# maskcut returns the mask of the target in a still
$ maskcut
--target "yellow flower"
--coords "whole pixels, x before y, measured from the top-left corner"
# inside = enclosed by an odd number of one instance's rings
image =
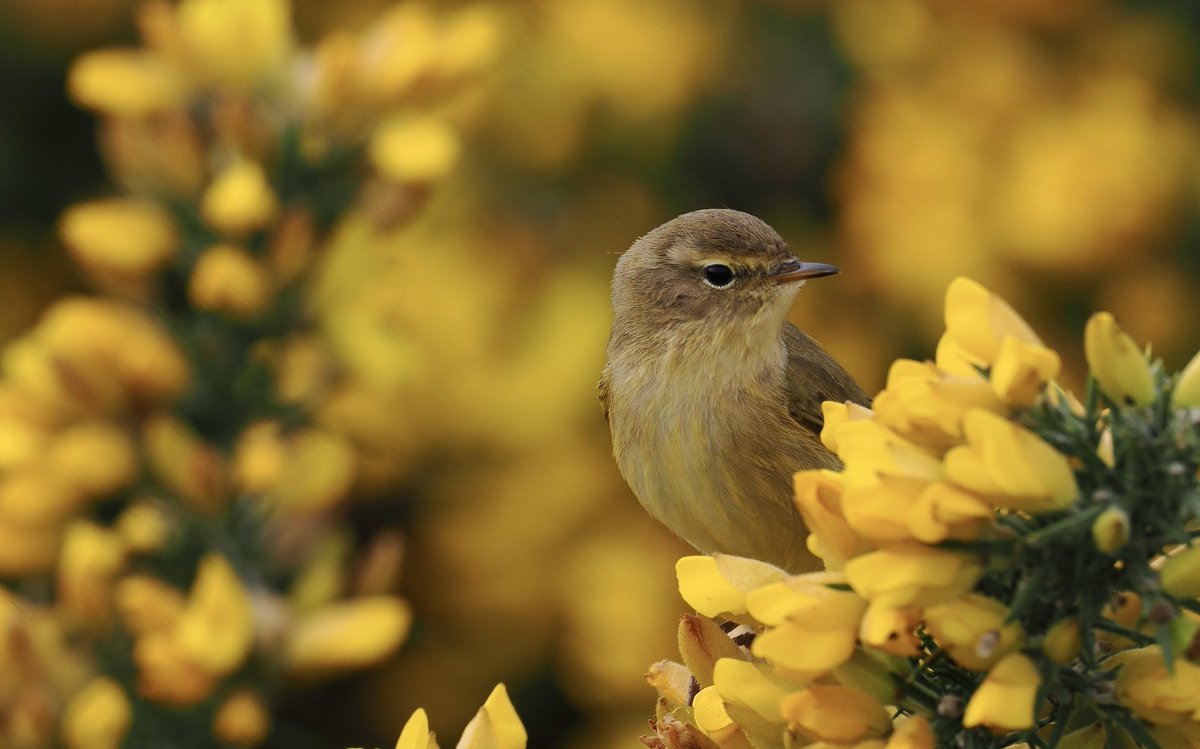
[[[354,450],[343,436],[335,432],[314,427],[300,429],[290,435],[285,466],[277,484],[269,496],[280,507],[288,511],[299,512],[322,511],[344,498],[353,486],[357,460]]]
[[[112,678],[98,677],[89,682],[68,704],[62,717],[62,732],[65,745],[70,749],[118,749],[122,744],[132,719],[132,708],[125,692]]]
[[[177,70],[162,56],[139,50],[114,48],[95,50],[82,55],[74,61],[68,74],[67,88],[74,101],[80,105],[115,117],[138,118],[182,107],[187,92],[185,82]]]
[[[1182,658],[1175,658],[1169,670],[1162,651],[1157,644],[1118,653],[1104,662],[1105,669],[1120,667],[1114,682],[1115,696],[1120,703],[1134,711],[1139,717],[1153,724],[1164,725],[1178,724],[1195,719],[1194,715],[1200,710],[1200,667]]]
[[[1078,494],[1075,479],[1066,458],[1030,431],[1002,417],[981,409],[974,409],[964,417],[964,428],[967,444],[952,449],[945,455],[945,472],[950,481],[966,489],[983,494],[1000,507],[1037,513],[1056,510],[1068,507]]]
[[[146,574],[135,574],[124,578],[117,584],[114,595],[115,605],[125,629],[135,637],[148,633],[172,630],[181,617],[186,605],[185,597],[179,590],[158,579]]]
[[[962,721],[965,727],[985,726],[994,731],[1000,732],[1024,730],[1035,724],[1034,705],[1041,678],[1036,666],[1029,658],[1019,654],[1010,654],[993,666],[967,703]]]
[[[1107,467],[1111,468],[1115,467],[1115,449],[1111,427],[1105,427],[1100,435],[1096,449],[1096,454]]]
[[[133,659],[138,671],[137,686],[138,693],[146,699],[174,706],[193,705],[209,697],[215,688],[218,677],[194,661],[184,650],[172,631],[152,631],[141,636],[136,640],[133,651]]]
[[[240,492],[251,494],[263,494],[274,488],[283,474],[287,456],[287,446],[282,434],[281,424],[273,421],[261,421],[249,424],[239,437],[235,449],[232,469],[234,484]]]
[[[30,527],[13,524],[0,520],[0,574],[14,578],[49,571],[53,566],[60,549],[61,529],[56,525],[45,527]]]
[[[286,0],[182,0],[177,8],[178,30],[194,73],[199,77],[218,85],[231,87],[241,93],[252,93],[255,88],[272,83],[282,75],[292,49],[290,3]]]
[[[274,218],[279,209],[278,200],[260,164],[247,160],[238,160],[231,163],[219,172],[202,197],[200,209],[205,220],[219,232],[229,235],[240,235],[263,227]]]
[[[873,404],[877,421],[916,443],[940,452],[962,441],[962,418],[969,408],[984,408],[1002,414],[1005,410],[1005,405],[985,380],[977,374],[965,377],[948,373],[931,363],[900,359],[893,363],[889,370],[886,389],[875,397]]]
[[[860,627],[859,636],[862,643],[887,654],[902,657],[914,657],[920,652],[920,642],[915,632],[920,619],[920,611],[912,606],[893,606],[884,604],[876,605],[869,606],[864,616]]]
[[[808,678],[825,672],[848,660],[854,652],[858,630],[868,603],[854,593],[836,590],[808,577],[795,577],[758,588],[747,594],[746,601],[749,614],[769,628],[756,637],[751,649],[755,656],[768,659],[783,671],[801,678]]]
[[[395,749],[439,749],[434,733],[430,731],[428,717],[424,709],[418,708],[406,722],[396,743]]]
[[[265,268],[241,249],[227,244],[218,244],[206,250],[197,261],[188,282],[188,298],[196,308],[225,314],[235,319],[249,319],[261,314],[272,301],[271,281]]]
[[[1111,313],[1100,312],[1093,315],[1086,324],[1084,333],[1085,355],[1092,374],[1103,391],[1116,402],[1131,405],[1146,405],[1153,401],[1155,393],[1154,381],[1146,357],[1129,336],[1122,331]]]
[[[702,731],[719,745],[723,745],[733,740],[740,730],[728,713],[724,703],[715,688],[710,686],[702,689],[696,694],[692,701],[692,713],[696,724]]]
[[[165,486],[202,511],[215,512],[223,506],[227,499],[228,470],[224,456],[215,448],[203,442],[185,423],[171,416],[160,414],[148,419],[144,426],[143,444],[152,469]]]
[[[1104,510],[1093,522],[1091,529],[1093,540],[1097,549],[1106,555],[1113,555],[1122,548],[1129,541],[1131,529],[1129,515],[1124,510],[1113,505]]]
[[[875,698],[860,690],[848,687],[836,686],[810,685],[803,690],[784,697],[780,704],[781,713],[791,726],[815,740],[841,744],[845,744],[883,736],[891,726],[888,714],[883,706]]]
[[[946,337],[962,352],[969,357],[969,363],[990,367],[994,363],[1006,337],[1011,337],[1020,343],[1043,347],[1041,340],[1021,317],[1002,299],[971,279],[960,277],[952,281],[946,291],[945,302]],[[939,357],[939,367],[943,363]]]
[[[821,469],[801,471],[794,475],[794,501],[810,533],[807,540],[808,550],[824,561],[827,569],[834,570],[841,569],[847,560],[868,549],[868,544],[851,529],[842,512],[843,476],[839,472]]]
[[[50,470],[68,481],[74,488],[90,497],[105,497],[124,488],[135,480],[138,467],[133,439],[127,431],[110,422],[100,421],[88,421],[75,424],[59,432],[49,447],[46,457]]]
[[[74,624],[90,629],[101,629],[111,621],[113,608],[112,597],[114,580],[124,565],[124,551],[117,535],[111,531],[89,522],[80,520],[72,523],[64,534],[62,552],[58,570],[58,603]]]
[[[464,730],[455,749],[525,749],[527,738],[526,732],[508,697],[504,684],[498,684]]]
[[[1057,376],[1061,365],[1060,358],[1056,352],[1039,344],[1031,343],[1006,335],[1002,340],[989,375],[990,383],[997,396],[1008,405],[1024,408],[1033,406],[1047,384]]]
[[[766,584],[784,579],[788,575],[785,571],[761,561],[728,555],[715,554],[681,557],[676,564],[676,572],[680,596],[701,615],[711,617],[746,614],[746,594]]]
[[[728,634],[715,622],[708,618],[684,613],[680,618],[677,636],[680,655],[689,674],[689,678],[694,677],[700,686],[708,686],[713,684],[713,672],[717,661],[722,658],[742,658],[741,651]]]
[[[1159,573],[1163,590],[1172,595],[1182,598],[1195,598],[1200,597],[1200,546],[1193,545],[1171,555],[1166,561]]]
[[[139,500],[129,505],[118,517],[115,528],[126,550],[130,552],[146,554],[161,550],[169,540],[173,530],[173,519],[159,503],[149,500]]]
[[[1021,644],[1024,638],[1021,626],[1014,622],[1005,623],[1008,609],[998,601],[973,593],[969,593],[949,601],[925,608],[924,619],[927,630],[957,664],[974,671],[983,671]]]
[[[764,671],[765,667],[737,658],[723,658],[717,661],[713,676],[714,688],[726,704],[726,710],[730,706],[747,708],[770,723],[781,726],[786,722],[780,708],[781,701],[788,691],[788,687],[777,677],[773,677]]]
[[[59,235],[74,259],[93,281],[103,288],[117,293],[140,295],[144,290],[150,277],[167,265],[177,249],[179,238],[174,222],[166,211],[153,203],[128,198],[110,198],[76,204],[65,211],[59,222]]]
[[[389,655],[401,644],[411,625],[411,612],[404,602],[392,596],[373,596],[331,605],[301,617],[290,632],[285,655],[285,667],[289,673],[302,676],[317,675],[355,669],[376,663]]]
[[[885,745],[885,749],[935,749],[935,738],[929,722],[923,717],[919,715],[913,715],[906,718],[901,718],[897,720],[892,734]]]
[[[229,695],[217,710],[213,723],[213,735],[223,744],[241,748],[255,747],[262,743],[270,729],[271,720],[268,708],[260,694],[252,689],[244,688],[235,691]]]
[[[12,471],[0,478],[0,520],[25,529],[37,527],[60,527],[80,506],[84,498],[79,491],[67,484],[63,479],[41,467],[31,466]]]
[[[373,133],[368,144],[368,154],[375,169],[386,179],[397,182],[428,182],[443,177],[456,165],[461,148],[459,140],[454,130],[442,119],[432,116],[408,116],[395,116],[380,124]]]
[[[1197,352],[1185,367],[1174,380],[1171,404],[1173,408],[1185,408],[1200,407],[1200,352]]]
[[[341,593],[345,583],[347,559],[353,548],[351,539],[346,534],[332,534],[317,544],[306,562],[299,570],[289,592],[289,599],[293,607],[298,611],[305,612],[317,609],[334,601]]]
[[[845,574],[854,591],[877,607],[896,608],[908,606],[926,606],[957,597],[971,588],[983,572],[983,566],[978,558],[963,554],[924,547],[899,549],[879,549],[855,558],[846,563]]]
[[[870,420],[875,416],[871,409],[849,401],[842,403],[831,401],[826,401],[822,403],[823,425],[821,436],[822,443],[830,450],[836,453],[838,449],[838,443],[837,434],[843,425],[860,421]]]
[[[201,560],[186,606],[175,626],[175,635],[183,652],[193,661],[214,675],[222,676],[233,672],[245,661],[253,644],[253,615],[248,595],[236,573],[224,557],[214,554],[210,554]]]
[[[1042,646],[1043,651],[1055,664],[1064,665],[1075,659],[1082,647],[1082,639],[1081,626],[1079,620],[1073,617],[1067,617],[1056,622],[1047,629]]]

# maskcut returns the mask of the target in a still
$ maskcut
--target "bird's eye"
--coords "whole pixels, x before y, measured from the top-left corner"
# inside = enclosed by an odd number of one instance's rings
[[[703,278],[706,283],[714,288],[721,289],[727,288],[733,284],[735,276],[733,270],[729,267],[725,265],[716,263],[708,264],[703,267]]]

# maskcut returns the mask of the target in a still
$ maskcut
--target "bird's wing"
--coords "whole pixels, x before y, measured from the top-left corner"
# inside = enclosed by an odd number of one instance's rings
[[[827,400],[839,402],[851,401],[869,407],[870,399],[853,378],[808,335],[788,322],[784,328],[784,340],[787,353],[787,381],[789,413],[796,422],[818,436],[823,426],[822,402]]]
[[[598,390],[599,400],[601,404],[606,421],[609,421],[609,372],[607,366],[602,371],[598,386]]]

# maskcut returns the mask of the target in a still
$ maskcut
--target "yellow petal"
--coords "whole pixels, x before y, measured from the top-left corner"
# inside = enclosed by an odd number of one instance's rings
[[[218,244],[204,251],[196,262],[188,283],[188,297],[195,308],[221,313],[236,319],[246,319],[255,317],[264,311],[272,300],[271,281],[265,268],[242,249],[226,244]]]
[[[434,734],[429,728],[428,716],[423,708],[418,708],[410,717],[403,728],[394,749],[439,749]]]
[[[261,165],[254,161],[238,160],[225,167],[216,177],[203,196],[200,208],[204,219],[218,231],[230,235],[238,235],[264,227],[275,215],[279,208],[278,201]]]
[[[1174,381],[1171,404],[1173,408],[1181,408],[1200,407],[1200,352],[1197,352],[1185,367],[1176,377]]]
[[[960,277],[953,280],[947,289],[945,301],[946,334],[964,351],[974,359],[987,366],[991,366],[999,350],[1004,336],[1011,336],[1018,341],[1041,346],[1041,341],[1024,320],[1002,299],[971,279]]]
[[[785,687],[778,681],[767,674],[756,664],[738,658],[723,658],[718,660],[714,672],[714,688],[726,702],[745,706],[767,720],[782,725],[785,721],[780,710],[780,701],[786,693]]]
[[[1098,312],[1089,319],[1084,331],[1085,355],[1092,374],[1103,391],[1116,402],[1131,405],[1146,405],[1153,401],[1155,394],[1154,380],[1145,356],[1129,336],[1122,331],[1112,314],[1107,312]]]
[[[984,571],[980,559],[968,555],[922,547],[898,549],[881,549],[858,556],[847,563],[845,572],[850,585],[861,596],[871,601],[873,607],[899,608],[912,605],[925,606],[951,599],[969,590]]]
[[[801,691],[788,695],[781,701],[780,710],[789,724],[817,740],[846,744],[879,737],[885,734],[891,726],[889,717],[882,704],[869,694],[850,687],[811,685]]]
[[[724,614],[737,615],[747,613],[745,597],[749,591],[788,576],[783,570],[761,561],[734,556],[717,554],[710,556],[691,556],[680,558],[676,564],[676,571],[680,593],[683,599],[699,613],[705,616],[714,617]]]
[[[254,690],[244,687],[231,693],[219,707],[213,720],[213,734],[221,743],[244,749],[249,749],[262,743],[269,731],[271,723],[269,710],[262,696]]]
[[[1160,578],[1163,589],[1172,595],[1183,598],[1195,598],[1200,597],[1200,546],[1191,546],[1170,556],[1160,571]]]
[[[795,504],[810,532],[807,543],[809,550],[823,561],[827,569],[836,570],[841,568],[846,560],[865,550],[868,546],[850,527],[842,511],[843,476],[838,472],[822,469],[801,471],[793,476]]]
[[[300,675],[319,675],[364,667],[375,663],[391,654],[402,642],[411,624],[411,613],[406,603],[392,596],[377,596],[358,599],[325,607],[303,617],[297,622],[290,635],[285,654],[286,667],[289,673]]]
[[[381,124],[372,135],[367,149],[373,165],[384,178],[398,182],[428,182],[442,177],[454,167],[458,159],[461,148],[457,134],[444,120],[430,116],[405,116],[390,119]]]
[[[1019,654],[1010,654],[993,666],[967,703],[963,718],[963,725],[968,728],[983,725],[995,731],[1016,731],[1031,728],[1035,723],[1034,703],[1041,680],[1037,667],[1029,658]]]
[[[1079,620],[1073,617],[1067,617],[1056,622],[1047,629],[1042,648],[1051,661],[1059,665],[1064,665],[1075,659],[1082,647],[1082,634]]]
[[[67,87],[74,101],[83,106],[112,116],[135,118],[162,112],[182,106],[186,93],[183,77],[164,57],[150,52],[132,49],[102,49],[85,53],[75,60],[68,74]]]
[[[935,749],[935,738],[930,724],[923,716],[913,715],[905,718],[901,718],[896,721],[894,730],[885,745],[885,749]]]
[[[63,740],[68,749],[116,749],[121,746],[132,720],[132,709],[128,696],[116,681],[107,677],[98,677],[89,682],[67,705],[62,722]]]
[[[990,383],[997,396],[1006,403],[1017,407],[1028,408],[1034,404],[1046,385],[1058,375],[1061,364],[1058,354],[1052,350],[1043,346],[1024,342],[1012,336],[1004,336],[990,372]]]
[[[176,627],[176,635],[182,650],[195,662],[217,676],[229,674],[242,665],[253,644],[253,616],[249,598],[238,576],[228,561],[220,555],[211,554],[202,559],[186,607]]]
[[[1003,656],[1020,646],[1023,640],[1023,631],[1019,624],[1005,621],[1009,610],[1000,602],[978,594],[968,593],[957,598],[925,608],[924,615],[927,630],[957,664],[972,670],[983,672]]]
[[[527,741],[526,731],[508,697],[504,684],[498,684],[464,731],[455,749],[524,749]]]

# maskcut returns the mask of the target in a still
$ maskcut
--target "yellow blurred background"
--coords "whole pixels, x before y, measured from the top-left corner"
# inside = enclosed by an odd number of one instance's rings
[[[615,470],[594,389],[607,339],[609,278],[616,256],[641,234],[682,211],[722,205],[755,213],[774,225],[804,258],[838,264],[843,274],[805,288],[792,315],[873,392],[896,356],[930,357],[941,327],[941,296],[952,277],[969,274],[1009,300],[1065,359],[1068,385],[1080,386],[1082,325],[1091,309],[1109,309],[1174,371],[1200,347],[1200,111],[1200,10],[1190,2],[955,0],[486,0],[477,4],[499,31],[499,53],[476,85],[441,108],[462,134],[462,158],[412,219],[369,237],[353,224],[336,230],[312,294],[329,345],[365,388],[336,405],[377,453],[364,455],[346,520],[356,542],[388,528],[404,539],[399,588],[413,610],[413,629],[395,657],[363,674],[287,692],[266,747],[390,746],[411,710],[424,705],[443,744],[452,741],[497,680],[506,682],[535,747],[635,746],[654,703],[642,676],[649,663],[674,654],[675,627],[684,606],[674,589],[673,561],[686,550],[640,510]],[[93,47],[135,43],[133,0],[8,0],[0,15],[0,340],[14,340],[57,296],[89,288],[56,239],[57,216],[72,202],[114,191],[96,146],[95,119],[67,99],[66,74],[72,58]],[[332,30],[363,28],[393,3],[295,0],[297,38],[309,46]]]

